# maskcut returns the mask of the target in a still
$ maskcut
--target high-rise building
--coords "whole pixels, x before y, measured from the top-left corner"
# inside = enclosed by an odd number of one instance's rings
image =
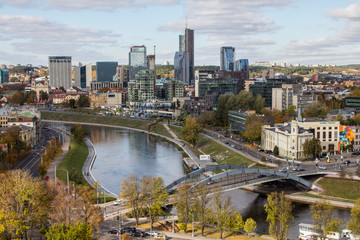
[[[96,76],[97,82],[109,82],[113,81],[114,77],[116,74],[116,69],[118,65],[118,62],[96,62]]]
[[[132,80],[128,82],[128,93],[129,101],[145,101],[153,99],[155,99],[155,95],[156,77],[155,71],[151,70],[142,70],[137,74],[136,75],[135,80]]]
[[[0,84],[6,83],[9,82],[9,73],[8,69],[0,69]]]
[[[147,58],[147,69],[150,70],[155,70],[155,55],[148,55]]]
[[[80,62],[78,67],[77,65],[74,69],[74,71],[75,83],[74,81],[75,86],[84,89],[90,89],[92,80],[92,64],[86,64],[84,67]]]
[[[49,75],[50,77],[49,81],[49,85],[56,88],[64,87],[65,89],[69,89],[72,85],[72,60],[71,56],[49,56]]]
[[[220,70],[225,71],[234,71],[235,53],[235,48],[233,47],[221,47],[220,50]]]
[[[133,80],[135,79],[135,75],[141,70],[145,70],[147,67],[147,61],[146,48],[143,44],[142,46],[135,46],[131,47],[129,54],[129,80]]]
[[[179,35],[179,51],[186,51],[185,44],[185,35]]]
[[[128,68],[126,68],[123,66],[118,66],[116,70],[117,81],[119,82],[122,88],[127,88],[127,84],[129,80],[128,77],[129,72]]]
[[[184,83],[182,84],[189,84],[189,54],[188,52],[180,51],[178,52],[176,52],[174,59],[174,70],[175,80],[179,80],[180,81]]]
[[[248,59],[238,59],[240,60],[236,60],[234,66],[234,70],[237,71],[245,71],[246,73],[246,79],[249,79],[249,64]]]
[[[185,51],[189,53],[189,80],[190,84],[193,84],[194,82],[194,30],[186,28],[185,31]]]

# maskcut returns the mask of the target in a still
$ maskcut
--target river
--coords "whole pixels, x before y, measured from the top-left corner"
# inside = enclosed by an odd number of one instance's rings
[[[167,142],[162,141],[156,137],[138,132],[114,128],[104,127],[84,126],[85,131],[88,135],[93,143],[97,152],[97,157],[92,170],[94,176],[100,183],[103,186],[115,194],[119,194],[120,182],[128,176],[132,174],[136,174],[140,176],[159,176],[163,178],[165,185],[185,174],[185,169],[182,160],[182,155],[175,146]],[[268,234],[268,225],[266,221],[266,215],[264,211],[264,206],[266,203],[266,198],[256,193],[240,190],[234,190],[224,193],[231,197],[233,205],[240,211],[244,218],[252,217],[257,223],[257,232],[263,234]],[[312,223],[309,205],[295,203],[294,216],[294,220],[290,227],[289,238],[293,239],[297,239],[298,235],[298,223]],[[349,211],[345,210],[335,209],[335,216],[343,219],[345,222],[349,220]],[[50,126],[61,128],[65,128],[64,124],[47,124]],[[67,130],[70,125],[66,125]]]

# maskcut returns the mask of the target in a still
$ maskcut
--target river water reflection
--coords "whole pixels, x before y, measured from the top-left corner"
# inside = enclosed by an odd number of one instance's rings
[[[92,170],[94,177],[106,188],[113,193],[118,194],[121,181],[131,174],[137,174],[140,176],[161,176],[166,184],[184,175],[185,171],[182,161],[182,156],[175,146],[150,135],[133,131],[104,127],[84,126],[85,131],[87,132],[97,151],[97,157]],[[242,190],[236,190],[225,193],[231,197],[233,205],[240,211],[244,218],[252,217],[257,223],[257,232],[263,234],[268,234],[268,225],[266,221],[266,215],[264,211],[264,206],[266,203],[266,197],[260,196],[259,194]],[[309,205],[303,204],[295,204],[294,217],[294,221],[290,227],[289,238],[293,239],[297,239],[298,235],[298,223],[312,223]],[[336,209],[334,214],[338,217],[342,218],[345,222],[349,220],[349,211]],[[51,126],[64,127],[64,125],[57,124]]]

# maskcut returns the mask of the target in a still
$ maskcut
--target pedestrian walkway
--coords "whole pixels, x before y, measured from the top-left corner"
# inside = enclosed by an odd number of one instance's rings
[[[47,176],[49,176],[49,178],[55,179],[56,174],[55,173],[55,169],[58,169],[60,164],[67,154],[69,149],[70,143],[70,137],[66,134],[64,134],[64,141],[62,147],[62,152],[60,156],[56,157],[54,161],[51,163],[47,170]]]

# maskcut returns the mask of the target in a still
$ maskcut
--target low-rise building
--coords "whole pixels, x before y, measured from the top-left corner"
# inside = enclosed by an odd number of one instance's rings
[[[18,115],[13,115],[8,117],[8,127],[15,126],[25,127],[27,128],[22,128],[23,132],[24,140],[31,142],[34,146],[38,144],[40,140],[41,135],[40,128],[40,119],[35,115],[29,112],[24,112]]]
[[[121,105],[124,103],[125,103],[124,98],[124,93],[122,92],[108,92],[106,93],[97,93],[91,94],[89,95],[90,101],[90,107],[112,106]]]

